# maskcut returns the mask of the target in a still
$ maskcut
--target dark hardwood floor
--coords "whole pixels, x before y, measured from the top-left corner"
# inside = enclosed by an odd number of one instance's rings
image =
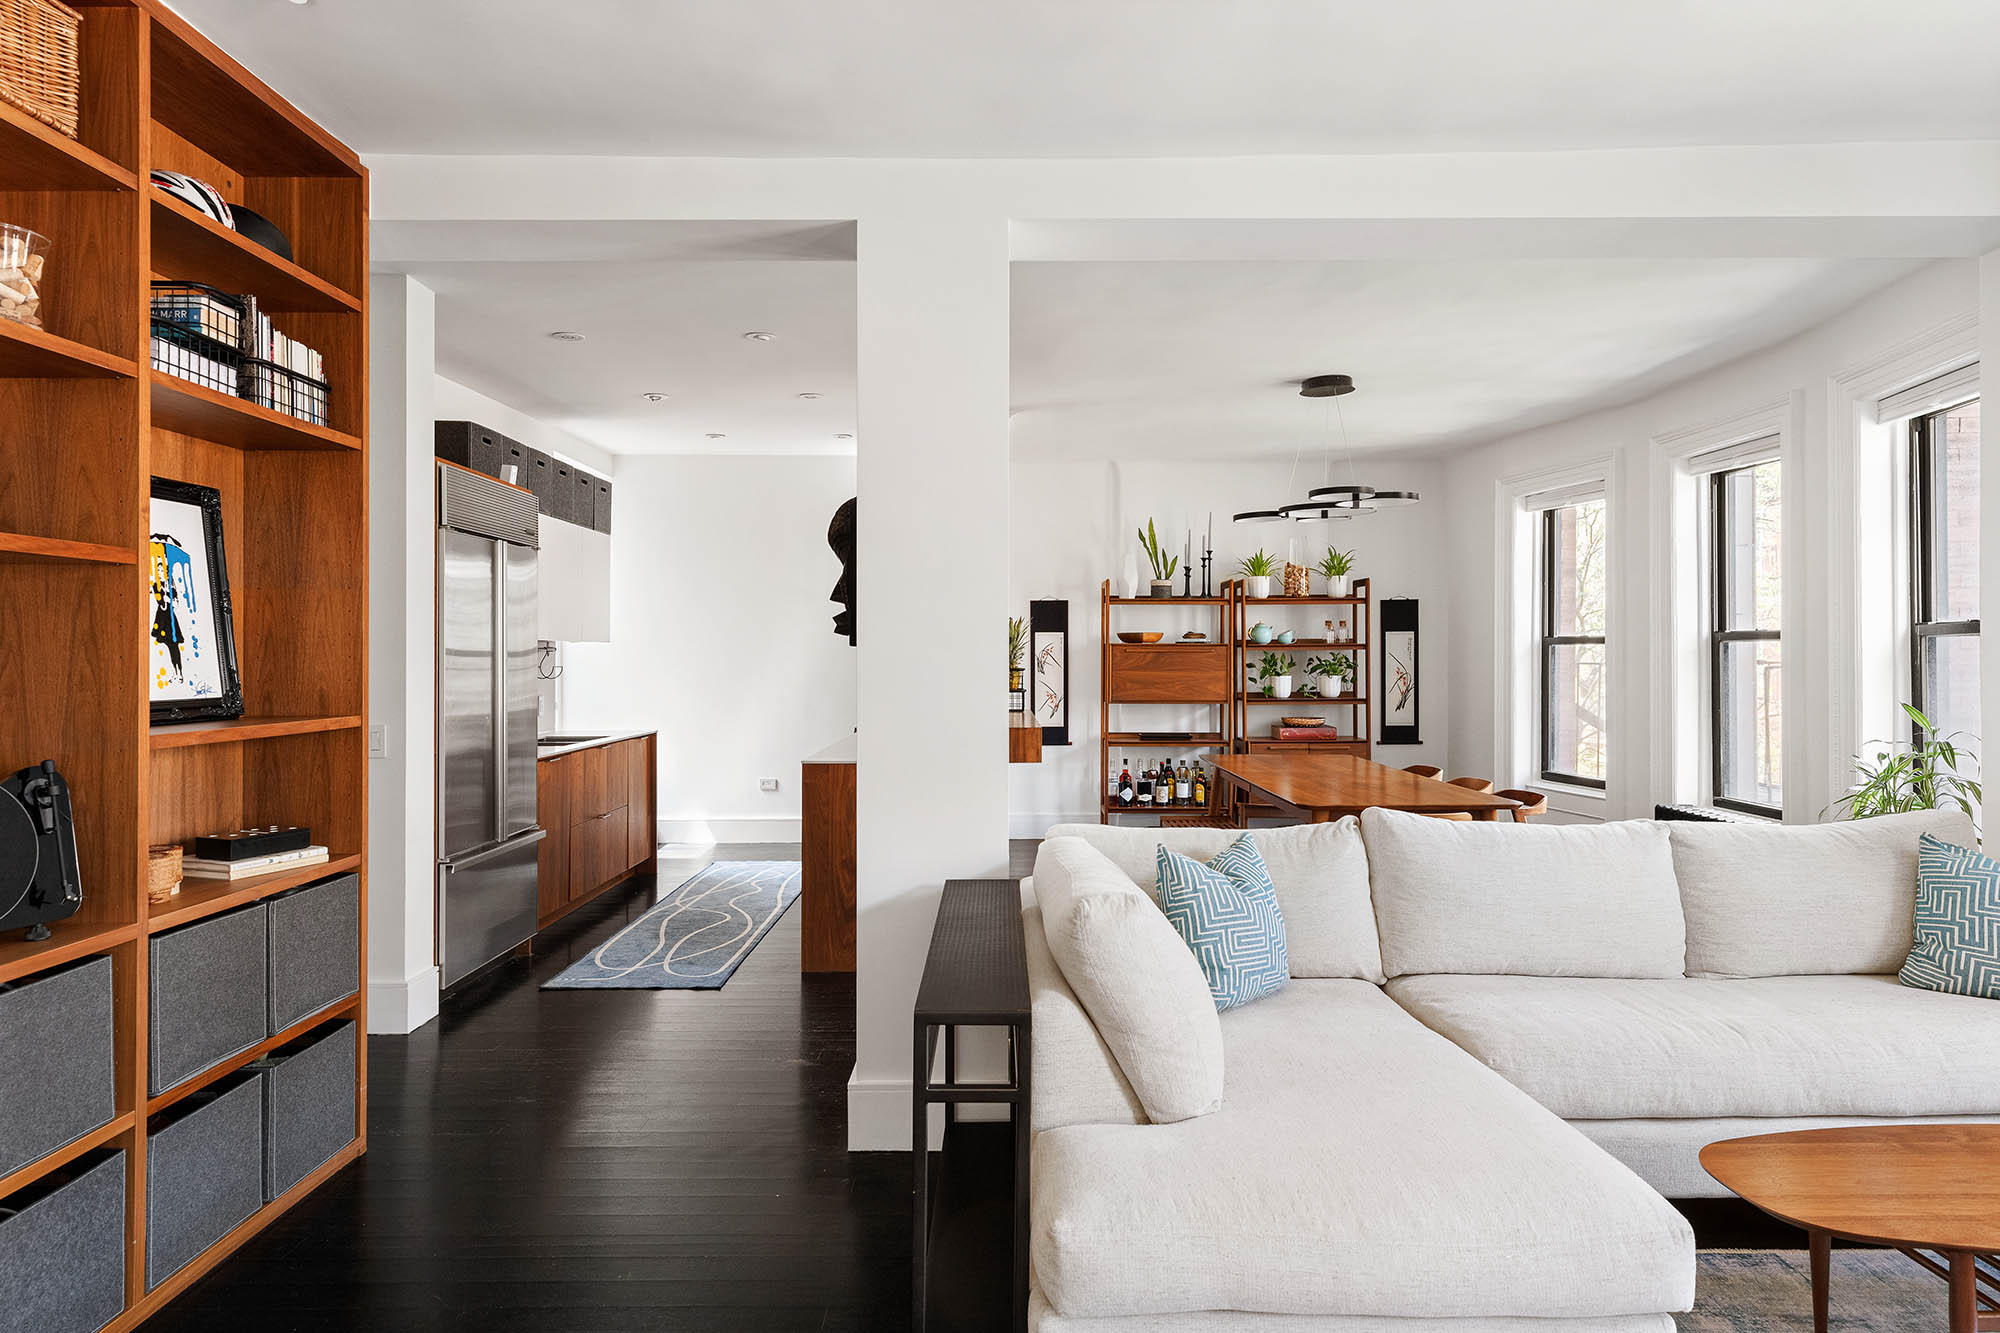
[[[909,1324],[909,1186],[906,1156],[845,1151],[845,1086],[853,1061],[851,976],[799,975],[799,911],[791,909],[721,991],[540,991],[539,986],[652,903],[650,881],[567,918],[530,960],[510,960],[461,984],[437,1021],[411,1037],[370,1037],[370,1148],[366,1155],[180,1298],[147,1327],[164,1331],[451,1330],[621,1333],[625,1330],[798,1333],[906,1329]],[[662,860],[658,884],[672,888],[712,859],[796,859],[795,846],[719,846],[705,856]]]

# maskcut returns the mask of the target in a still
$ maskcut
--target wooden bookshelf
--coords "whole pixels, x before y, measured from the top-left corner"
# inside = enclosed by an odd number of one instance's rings
[[[1372,670],[1373,607],[1369,579],[1356,579],[1349,597],[1248,597],[1239,581],[1230,585],[1237,590],[1233,611],[1238,652],[1236,680],[1235,723],[1239,749],[1244,752],[1293,750],[1372,757],[1373,731],[1366,685]],[[1299,657],[1292,694],[1285,699],[1265,695],[1251,681],[1251,667],[1265,652],[1306,655],[1346,654],[1355,664],[1355,690],[1331,697],[1303,696],[1297,691],[1305,660]],[[1344,641],[1321,637],[1284,643],[1250,641],[1251,623],[1271,617],[1280,607],[1295,610],[1346,608],[1351,614],[1352,640]],[[1322,714],[1338,729],[1339,739],[1280,740],[1272,734],[1272,720],[1280,708],[1299,715]],[[1279,626],[1297,632],[1299,625]]]
[[[1100,821],[1108,823],[1116,816],[1199,818],[1222,815],[1226,799],[1211,781],[1208,805],[1126,806],[1113,801],[1109,791],[1124,759],[1139,750],[1148,759],[1199,759],[1204,752],[1229,752],[1234,737],[1232,671],[1237,655],[1231,638],[1233,595],[1227,582],[1221,595],[1210,597],[1113,597],[1108,579],[1101,589],[1100,644]],[[1119,641],[1113,626],[1117,613],[1143,607],[1159,612],[1190,609],[1206,617],[1205,639],[1191,642],[1170,636],[1149,645]],[[1114,715],[1132,707],[1201,710],[1205,721],[1197,727],[1112,729]],[[1161,732],[1185,732],[1184,738],[1161,738]]]
[[[43,942],[0,937],[0,984],[101,955],[112,961],[117,1116],[96,1131],[0,1179],[0,1198],[105,1149],[123,1152],[126,1176],[126,1310],[106,1327],[131,1330],[366,1149],[366,1041],[356,1040],[356,1138],[318,1170],[149,1292],[144,1271],[148,1118],[306,1030],[349,1019],[365,1032],[365,989],[159,1097],[148,1096],[149,937],[334,874],[366,871],[367,176],[359,158],[207,41],[160,0],[96,0],[82,7],[82,125],[75,141],[0,103],[0,217],[50,237],[42,330],[0,321],[0,539],[0,654],[42,667],[13,673],[0,719],[0,772],[53,759],[71,785],[84,903]],[[220,489],[246,717],[230,721],[157,728],[149,723],[149,496],[154,475]],[[151,370],[150,282],[195,281],[254,296],[279,328],[322,352],[331,389],[328,425],[314,425]],[[234,882],[190,880],[169,904],[150,905],[145,889],[147,847],[230,827],[299,823],[337,852],[328,863]],[[154,167],[187,172],[272,220],[292,241],[292,261],[259,248],[146,185]],[[360,975],[365,977],[365,881]]]

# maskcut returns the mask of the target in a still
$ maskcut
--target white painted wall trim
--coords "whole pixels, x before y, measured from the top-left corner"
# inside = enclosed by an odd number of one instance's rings
[[[795,817],[697,817],[660,818],[657,831],[660,843],[705,846],[721,843],[796,843],[802,840],[802,819]]]
[[[1614,668],[1624,657],[1624,617],[1619,613],[1617,592],[1622,572],[1618,536],[1625,521],[1620,454],[1611,450],[1574,461],[1506,476],[1495,482],[1494,779],[1496,786],[1530,788],[1548,793],[1551,809],[1599,820],[1629,800],[1620,776],[1620,750],[1629,748],[1632,735]],[[1601,486],[1606,503],[1606,614],[1607,788],[1602,792],[1580,786],[1543,782],[1539,776],[1539,640],[1537,622],[1539,592],[1536,586],[1537,511],[1526,507],[1529,497],[1587,486]]]
[[[1709,570],[1706,518],[1699,500],[1699,478],[1690,465],[1697,456],[1734,444],[1777,435],[1782,466],[1783,611],[1780,630],[1785,645],[1782,683],[1785,701],[1799,700],[1806,673],[1795,646],[1806,643],[1802,500],[1806,493],[1802,476],[1803,392],[1794,391],[1786,397],[1688,428],[1656,435],[1650,441],[1652,564],[1650,571],[1654,668],[1651,707],[1652,790],[1675,802],[1705,802],[1711,799],[1705,597]],[[1786,819],[1810,818],[1799,787],[1805,769],[1797,742],[1809,740],[1810,726],[1788,728],[1784,783]]]
[[[1900,732],[1897,702],[1909,698],[1909,558],[1900,424],[1883,424],[1878,407],[1884,398],[1979,357],[1979,313],[1975,310],[1955,316],[1844,368],[1829,378],[1826,387],[1827,525],[1825,567],[1832,582],[1828,599],[1828,790],[1837,797],[1852,781],[1853,759],[1867,741]]]
[[[416,1031],[439,1014],[440,976],[438,968],[432,965],[400,981],[371,978],[368,984],[368,1025],[370,1033],[403,1035]]]

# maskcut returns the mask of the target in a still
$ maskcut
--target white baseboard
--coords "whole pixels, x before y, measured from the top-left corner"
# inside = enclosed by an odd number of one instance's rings
[[[1102,822],[1098,810],[1077,812],[1010,812],[1008,834],[1010,838],[1036,839],[1043,838],[1050,828],[1058,824],[1069,823],[1096,824]]]
[[[659,842],[703,846],[719,843],[755,843],[764,842],[795,843],[802,840],[802,819],[797,817],[757,818],[708,817],[680,819],[661,818],[658,822]]]
[[[862,1080],[851,1073],[848,1085],[848,1148],[850,1152],[873,1151],[910,1152],[912,1125],[911,1083],[908,1079]],[[931,1129],[931,1148],[940,1147],[942,1136],[942,1118],[934,1114]]]
[[[371,1034],[404,1035],[415,1031],[436,1018],[439,1012],[440,973],[433,965],[402,981],[371,979],[368,985],[367,1029]]]

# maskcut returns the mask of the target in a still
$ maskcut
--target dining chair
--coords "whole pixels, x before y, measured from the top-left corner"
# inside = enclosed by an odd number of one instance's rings
[[[1420,777],[1429,778],[1438,778],[1442,772],[1441,768],[1431,765],[1418,764],[1405,766],[1405,771]]]
[[[1447,780],[1450,784],[1481,793],[1493,793],[1493,787],[1491,780],[1473,777],[1457,777]]]
[[[1494,794],[1519,802],[1518,807],[1512,812],[1514,822],[1519,823],[1547,813],[1548,806],[1546,794],[1522,789],[1502,789]]]

